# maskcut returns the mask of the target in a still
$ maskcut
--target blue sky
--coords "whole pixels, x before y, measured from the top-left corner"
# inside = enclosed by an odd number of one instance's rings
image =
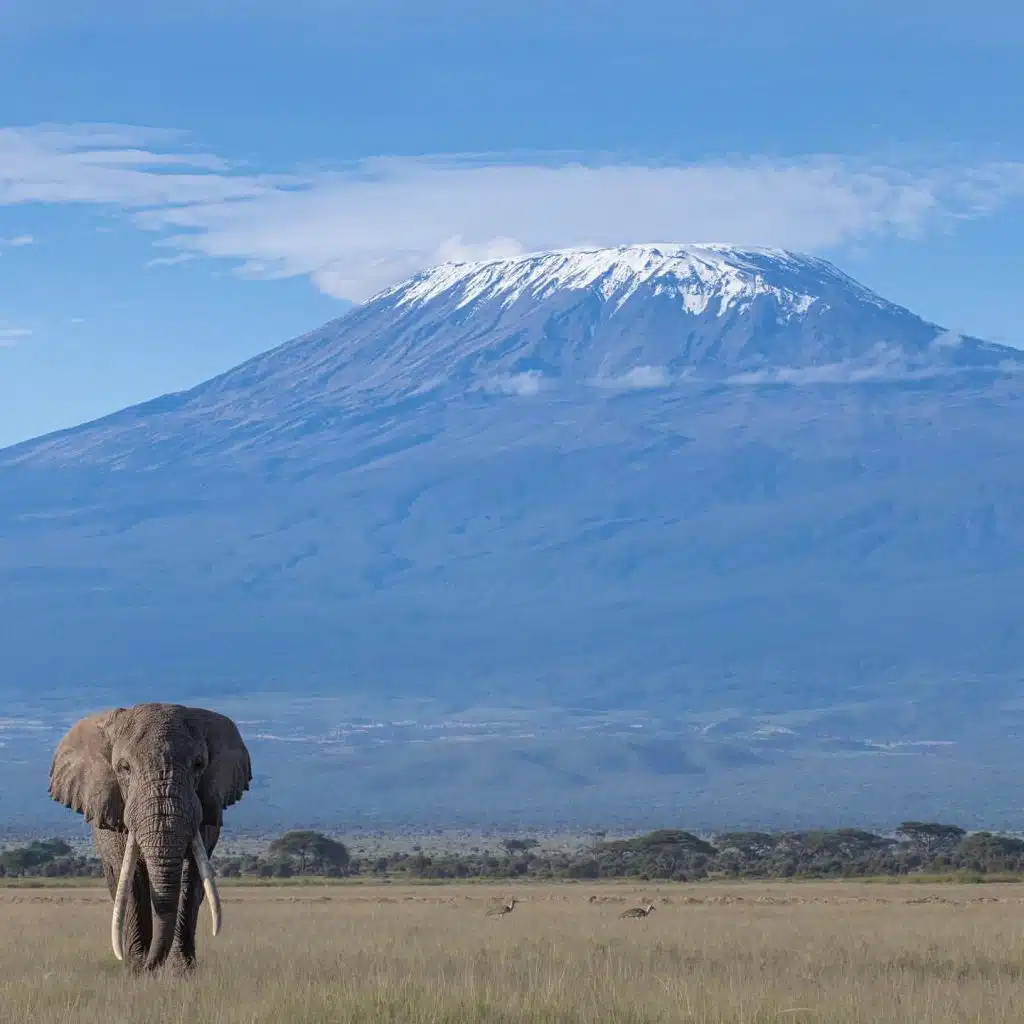
[[[1024,346],[1024,5],[1002,0],[953,5],[915,0],[694,4],[664,0],[523,0],[515,5],[462,0],[290,0],[151,1],[5,0],[0,7],[0,446],[190,385],[343,312],[352,301],[437,261],[568,245],[703,240],[776,244],[823,254],[888,297],[956,330]]]

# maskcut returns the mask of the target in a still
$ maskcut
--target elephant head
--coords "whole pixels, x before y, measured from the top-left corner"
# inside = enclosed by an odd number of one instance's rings
[[[80,813],[97,828],[128,834],[114,899],[111,938],[115,955],[122,960],[126,904],[140,857],[148,874],[153,920],[152,940],[144,966],[150,969],[160,966],[170,953],[176,927],[183,866],[191,857],[201,878],[211,912],[214,936],[220,928],[219,898],[202,836],[202,826],[221,826],[223,809],[239,800],[252,779],[249,754],[233,721],[212,711],[169,704],[144,704],[90,715],[73,726],[59,744],[51,764],[49,792],[55,800]]]

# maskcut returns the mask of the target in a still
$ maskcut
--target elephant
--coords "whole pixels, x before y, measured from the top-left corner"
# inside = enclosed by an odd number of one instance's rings
[[[240,800],[252,781],[250,755],[233,720],[208,710],[163,703],[146,703],[90,714],[73,725],[56,748],[50,770],[49,791],[51,798],[83,815],[90,824],[112,901],[111,942],[115,956],[136,971],[152,971],[166,964],[187,971],[195,967],[195,936],[200,907],[206,897],[210,909],[213,935],[218,935],[221,921],[220,900],[209,859],[219,838],[225,808]]]

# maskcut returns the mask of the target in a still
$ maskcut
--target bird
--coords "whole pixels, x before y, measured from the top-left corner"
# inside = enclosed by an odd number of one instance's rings
[[[489,916],[501,916],[512,912],[517,902],[519,902],[517,898],[513,897],[506,901],[499,907],[491,909],[487,912]]]
[[[655,908],[654,903],[649,903],[644,906],[630,908],[625,911],[619,916],[623,918],[638,918],[647,917]]]

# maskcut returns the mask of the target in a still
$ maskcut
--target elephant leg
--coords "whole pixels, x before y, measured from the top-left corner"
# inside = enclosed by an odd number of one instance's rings
[[[196,934],[200,910],[205,895],[198,871],[192,857],[187,857],[183,866],[181,898],[171,957],[183,968],[189,970],[195,966],[196,958]],[[201,831],[208,856],[212,854],[219,836],[220,828],[215,826],[203,826]]]
[[[148,954],[152,937],[152,915],[149,883],[145,865],[140,861],[136,868],[126,907],[124,940],[123,944],[125,961],[133,970],[141,970]],[[112,900],[116,892],[127,839],[127,835],[94,828],[94,840],[103,866],[105,878]]]
[[[183,867],[181,895],[175,932],[169,960],[177,967],[189,970],[195,966],[196,956],[196,931],[200,907],[204,895],[201,882],[196,869],[190,860],[186,860]]]

